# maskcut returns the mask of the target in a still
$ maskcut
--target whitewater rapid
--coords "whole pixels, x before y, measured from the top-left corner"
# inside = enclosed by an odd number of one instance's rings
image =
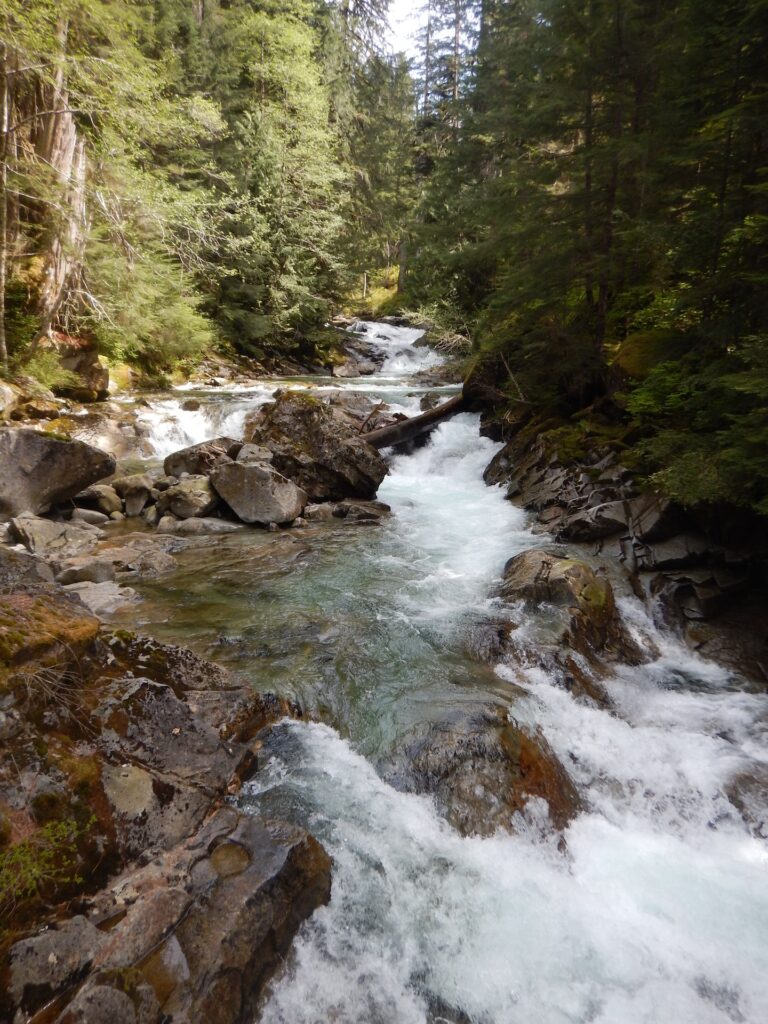
[[[768,771],[766,694],[751,693],[725,670],[699,657],[652,622],[636,598],[620,600],[623,617],[639,642],[659,651],[658,659],[641,667],[621,666],[605,684],[616,710],[612,713],[575,699],[540,667],[498,665],[497,675],[523,690],[513,706],[516,719],[542,731],[579,789],[586,808],[565,831],[564,844],[550,832],[544,810],[533,800],[512,834],[463,838],[441,819],[429,799],[401,793],[388,786],[351,742],[324,725],[286,723],[266,769],[252,783],[243,801],[263,813],[289,814],[320,838],[335,861],[332,901],[304,925],[284,974],[274,985],[260,1018],[263,1024],[420,1024],[443,1021],[482,1024],[693,1024],[764,1023],[768,1018],[768,848],[763,837],[751,833],[727,793],[739,773]],[[425,449],[395,460],[380,493],[395,516],[373,551],[378,571],[396,577],[390,603],[381,613],[400,616],[405,631],[450,637],[462,628],[468,611],[489,611],[491,589],[508,558],[543,541],[528,531],[523,513],[482,482],[482,472],[498,446],[478,436],[477,418],[465,414],[441,426]]]
[[[288,811],[323,841],[334,860],[333,899],[303,927],[288,970],[275,987],[260,1019],[266,1024],[369,1024],[423,1024],[428,1021],[470,1021],[474,1024],[661,1024],[765,1023],[768,1006],[768,854],[764,840],[751,834],[725,792],[737,773],[766,763],[766,696],[740,691],[727,671],[700,658],[655,626],[636,601],[622,600],[623,615],[638,639],[660,649],[658,660],[640,668],[621,667],[607,685],[616,714],[576,700],[540,668],[498,666],[497,673],[525,691],[513,706],[516,719],[542,731],[578,787],[587,807],[565,832],[565,848],[549,830],[543,809],[532,802],[513,835],[463,839],[439,817],[429,799],[397,792],[337,733],[323,725],[286,723],[284,742],[252,784],[245,802],[265,813]],[[536,543],[521,514],[481,479],[494,445],[478,437],[475,418],[465,415],[441,427],[427,448],[395,462],[383,493],[395,513],[391,553],[380,551],[381,572],[405,563],[416,568],[392,598],[395,611],[427,628],[459,629],[463,609],[481,607],[506,558]]]
[[[372,529],[337,526],[288,572],[250,567],[234,546],[225,570],[198,595],[185,575],[172,595],[212,645],[218,632],[254,676],[339,726],[285,721],[274,730],[264,765],[238,799],[241,807],[304,826],[322,841],[334,861],[332,898],[302,928],[280,976],[273,981],[258,1019],[264,1024],[764,1024],[768,1017],[768,849],[764,834],[768,808],[756,788],[750,829],[734,802],[733,782],[741,775],[768,780],[768,698],[659,629],[631,593],[618,596],[622,615],[638,642],[659,656],[641,667],[619,666],[604,683],[613,711],[577,699],[525,653],[546,631],[546,610],[516,623],[521,659],[487,670],[462,654],[474,624],[508,613],[490,597],[508,558],[548,540],[529,531],[526,515],[481,478],[498,445],[479,435],[477,417],[465,413],[439,426],[425,447],[394,460],[378,496],[392,507],[392,519]],[[463,838],[438,815],[430,798],[398,793],[375,770],[413,725],[430,721],[447,705],[509,699],[516,721],[542,732],[578,789],[584,808],[562,835],[552,833],[543,804],[531,800],[510,834]],[[358,328],[386,357],[375,378],[261,382],[230,388],[179,392],[145,413],[157,454],[218,434],[239,436],[247,415],[284,386],[364,392],[413,414],[424,390],[409,379],[416,370],[435,366],[436,354],[414,346],[420,332],[369,323]],[[202,405],[186,419],[181,405],[192,394]]]

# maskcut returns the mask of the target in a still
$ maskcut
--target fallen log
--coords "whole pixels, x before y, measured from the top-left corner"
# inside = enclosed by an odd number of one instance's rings
[[[380,449],[405,443],[432,429],[442,421],[466,410],[464,395],[460,394],[437,407],[418,416],[402,420],[396,423],[362,435],[363,440],[374,447]]]

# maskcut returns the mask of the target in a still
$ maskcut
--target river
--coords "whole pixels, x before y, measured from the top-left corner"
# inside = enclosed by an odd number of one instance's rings
[[[438,427],[427,446],[394,460],[378,496],[392,506],[393,516],[381,526],[353,526],[342,521],[278,535],[250,531],[180,555],[178,571],[137,585],[142,602],[123,614],[140,628],[191,645],[248,677],[255,686],[298,699],[316,721],[283,723],[275,729],[261,769],[238,799],[242,807],[299,823],[320,838],[334,859],[333,898],[303,926],[284,971],[271,985],[261,1015],[262,1024],[588,1024],[763,1024],[768,1018],[768,848],[726,796],[734,776],[768,772],[766,696],[659,630],[631,592],[620,593],[622,615],[636,638],[660,654],[648,665],[620,667],[606,683],[614,709],[610,712],[575,698],[534,664],[486,666],[470,653],[473,629],[489,617],[506,614],[490,596],[508,557],[543,542],[528,529],[525,514],[483,483],[482,472],[499,446],[479,436],[477,417],[465,413]],[[462,838],[436,812],[429,798],[400,792],[383,780],[405,737],[453,708],[508,703],[517,721],[540,729],[578,787],[585,808],[560,837],[533,801],[513,834]],[[426,387],[413,384],[414,371],[437,364],[434,352],[412,347],[420,332],[372,323],[361,328],[388,356],[376,378],[269,381],[235,388],[189,389],[165,396],[142,413],[156,457],[219,433],[239,434],[246,415],[280,386],[364,391],[413,414]],[[522,625],[530,643],[547,631],[546,612]],[[202,403],[196,411],[181,408],[190,397]]]

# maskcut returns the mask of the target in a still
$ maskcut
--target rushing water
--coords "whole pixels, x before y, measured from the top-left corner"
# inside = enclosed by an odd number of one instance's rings
[[[467,655],[466,635],[494,609],[489,594],[508,557],[542,541],[528,532],[524,514],[482,483],[482,471],[497,447],[478,435],[476,417],[464,414],[441,426],[424,449],[395,459],[379,495],[393,507],[393,518],[380,528],[332,524],[280,536],[259,533],[217,540],[215,548],[180,557],[180,570],[168,579],[143,584],[139,616],[158,634],[187,640],[267,688],[298,698],[327,724],[284,723],[275,730],[268,761],[240,799],[243,806],[301,823],[321,839],[334,859],[333,898],[304,925],[282,976],[274,982],[260,1017],[267,1024],[462,1024],[667,1024],[763,1024],[768,1018],[768,850],[764,840],[749,830],[729,798],[730,784],[739,774],[768,772],[766,698],[657,630],[635,598],[621,598],[622,613],[640,642],[654,645],[660,654],[649,666],[620,668],[605,684],[615,709],[610,713],[573,698],[535,665],[485,667]],[[448,707],[491,700],[513,702],[515,718],[540,728],[581,791],[586,807],[561,837],[550,834],[542,808],[532,803],[512,834],[463,839],[437,815],[429,799],[396,792],[375,771],[414,726],[440,717]],[[407,376],[436,357],[411,347],[416,335],[382,325],[366,325],[367,336],[388,350],[382,374],[372,381],[318,382],[322,388],[364,389],[412,409],[417,402]],[[209,434],[268,397],[271,387],[262,384],[208,403],[204,416]],[[154,409],[157,451],[168,439],[167,417],[190,437],[200,419],[184,424],[176,413]],[[531,617],[520,632],[534,642],[542,623]]]

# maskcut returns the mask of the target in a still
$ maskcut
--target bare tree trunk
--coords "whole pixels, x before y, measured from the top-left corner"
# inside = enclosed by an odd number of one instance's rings
[[[418,416],[405,419],[396,423],[362,435],[364,440],[369,444],[378,449],[384,448],[404,443],[414,439],[420,435],[431,430],[441,422],[461,412],[466,410],[466,402],[465,397],[461,394]]]
[[[407,272],[407,239],[401,238],[398,243],[398,259],[399,265],[398,269],[397,292],[399,295],[404,291],[405,287]]]
[[[427,9],[427,18],[425,42],[424,84],[423,91],[423,98],[422,117],[426,118],[429,104],[429,95],[431,68],[431,45],[432,23],[432,16],[431,3],[429,3]]]
[[[459,123],[458,108],[460,77],[461,35],[461,0],[454,0],[454,29],[453,52],[452,83],[452,101],[453,105],[452,120],[452,126],[455,133],[458,129]]]
[[[10,112],[10,102],[8,74],[8,50],[4,44],[0,44],[0,130],[2,134],[0,141],[0,362],[4,374],[8,374],[8,357],[5,320],[6,316],[5,301],[7,278],[8,241],[7,220],[8,209],[7,202],[7,168],[9,144]]]
[[[51,86],[46,89],[44,98],[47,109],[53,112],[40,117],[34,140],[37,156],[56,173],[62,189],[61,206],[64,212],[54,220],[45,260],[38,302],[39,327],[33,349],[49,334],[66,295],[67,286],[81,264],[85,240],[86,222],[85,190],[87,163],[85,141],[79,136],[74,116],[68,109],[69,97],[62,63]],[[68,28],[66,23],[61,23],[59,37],[62,53],[66,50]]]

